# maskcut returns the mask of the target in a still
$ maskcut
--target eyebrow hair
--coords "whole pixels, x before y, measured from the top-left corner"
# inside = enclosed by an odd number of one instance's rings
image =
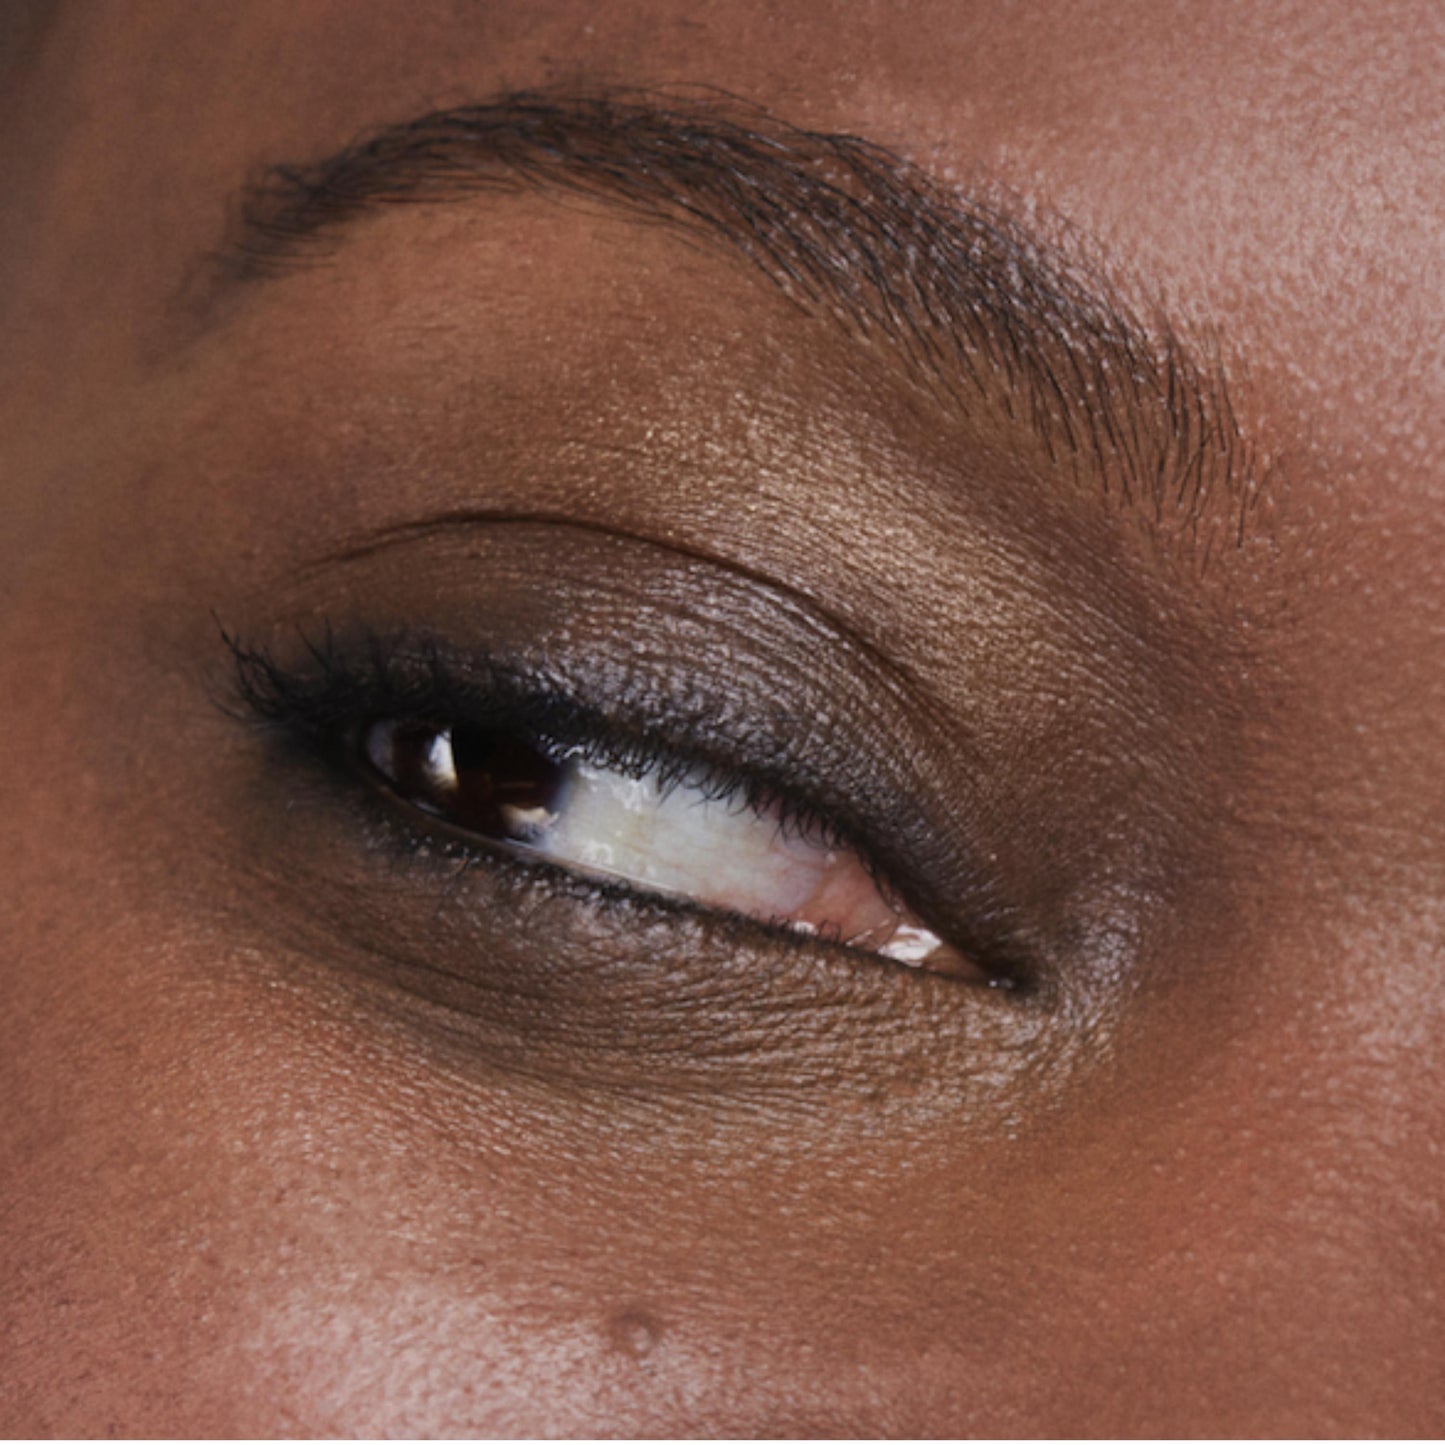
[[[1097,473],[1106,492],[1143,511],[1160,530],[1194,533],[1213,496],[1230,497],[1231,530],[1239,542],[1258,494],[1250,456],[1232,407],[1216,340],[1189,346],[1160,313],[1145,325],[1098,268],[1068,257],[998,206],[953,191],[893,151],[859,136],[801,129],[729,96],[690,99],[631,91],[576,95],[524,91],[408,119],[312,164],[274,166],[252,182],[239,198],[234,234],[215,260],[219,287],[244,285],[329,259],[355,221],[389,208],[446,203],[482,195],[561,190],[620,207],[640,220],[670,224],[739,252],[794,302],[828,314],[855,338],[884,341],[908,369],[964,400],[983,398],[1032,428],[1052,460]]]

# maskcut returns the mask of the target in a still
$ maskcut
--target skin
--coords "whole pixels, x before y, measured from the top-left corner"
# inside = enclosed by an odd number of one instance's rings
[[[0,144],[0,724],[10,765],[0,786],[0,1359],[0,1422],[10,1434],[1440,1434],[1445,1285],[1442,1242],[1445,602],[1445,322],[1440,8],[1431,4],[992,4],[830,5],[247,3],[101,0],[16,14]],[[234,715],[218,628],[283,641],[319,618],[425,625],[459,642],[570,629],[582,657],[629,640],[758,683],[806,672],[826,698],[880,698],[863,741],[912,727],[848,645],[859,634],[926,699],[947,746],[924,803],[989,818],[998,863],[1046,930],[1098,895],[1102,934],[1026,1000],[654,910],[613,909],[475,869],[459,884],[376,843],[408,825]],[[1249,531],[1160,537],[1088,488],[1061,491],[1006,430],[953,430],[737,260],[610,211],[525,196],[382,216],[327,262],[247,292],[200,338],[177,322],[176,294],[225,232],[229,196],[258,164],[321,156],[382,122],[520,87],[714,85],[802,126],[870,135],[952,184],[1003,198],[1095,258],[1133,304],[1217,341],[1262,491]],[[427,535],[338,562],[359,540],[479,504],[548,509],[542,529]],[[780,621],[788,594],[842,621],[815,644]]]

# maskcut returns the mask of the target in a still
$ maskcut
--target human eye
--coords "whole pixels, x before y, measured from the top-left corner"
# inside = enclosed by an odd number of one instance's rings
[[[903,889],[873,861],[868,841],[789,789],[785,781],[728,756],[725,742],[704,753],[696,744],[617,720],[567,694],[562,683],[496,662],[462,670],[433,641],[372,635],[342,647],[331,636],[303,647],[307,666],[287,667],[265,650],[229,638],[245,703],[252,713],[309,741],[360,790],[389,804],[403,828],[471,868],[485,869],[504,860],[547,876],[564,875],[659,906],[760,923],[783,943],[812,942],[963,982],[1009,988],[1014,980],[943,937],[904,901]]]

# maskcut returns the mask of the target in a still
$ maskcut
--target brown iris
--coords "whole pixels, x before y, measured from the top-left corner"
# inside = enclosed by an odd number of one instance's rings
[[[363,736],[363,754],[399,797],[463,830],[500,841],[531,842],[554,818],[570,770],[567,762],[558,760],[539,745],[516,732],[466,725],[443,726],[415,720],[372,723]]]

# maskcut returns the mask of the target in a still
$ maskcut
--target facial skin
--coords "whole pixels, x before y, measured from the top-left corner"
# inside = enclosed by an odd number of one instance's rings
[[[96,0],[15,12],[0,145],[0,711],[9,765],[0,794],[0,1359],[0,1421],[9,1433],[1427,1434],[1442,1420],[1442,923],[1445,919],[1445,555],[1441,12],[1435,5],[825,5],[249,3]],[[1047,274],[1080,278],[1138,327],[1152,377],[1168,323],[1223,429],[1191,481],[1141,410],[1137,447],[1049,448],[997,365],[959,385],[973,341],[928,372],[685,221],[543,183],[378,209],[263,279],[206,260],[239,240],[237,191],[265,165],[314,163],[384,125],[529,89],[586,100],[612,86],[633,106],[758,125],[769,137],[849,133],[887,147],[959,204],[1029,231]],[[1026,976],[1013,991],[909,969],[768,928],[610,896],[499,857],[460,864],[431,823],[354,766],[245,711],[221,628],[294,674],[329,627],[350,668],[374,635],[428,640],[478,695],[493,663],[542,668],[595,709],[681,752],[708,748],[850,817],[930,923]],[[1097,417],[1116,374],[1056,400]]]

